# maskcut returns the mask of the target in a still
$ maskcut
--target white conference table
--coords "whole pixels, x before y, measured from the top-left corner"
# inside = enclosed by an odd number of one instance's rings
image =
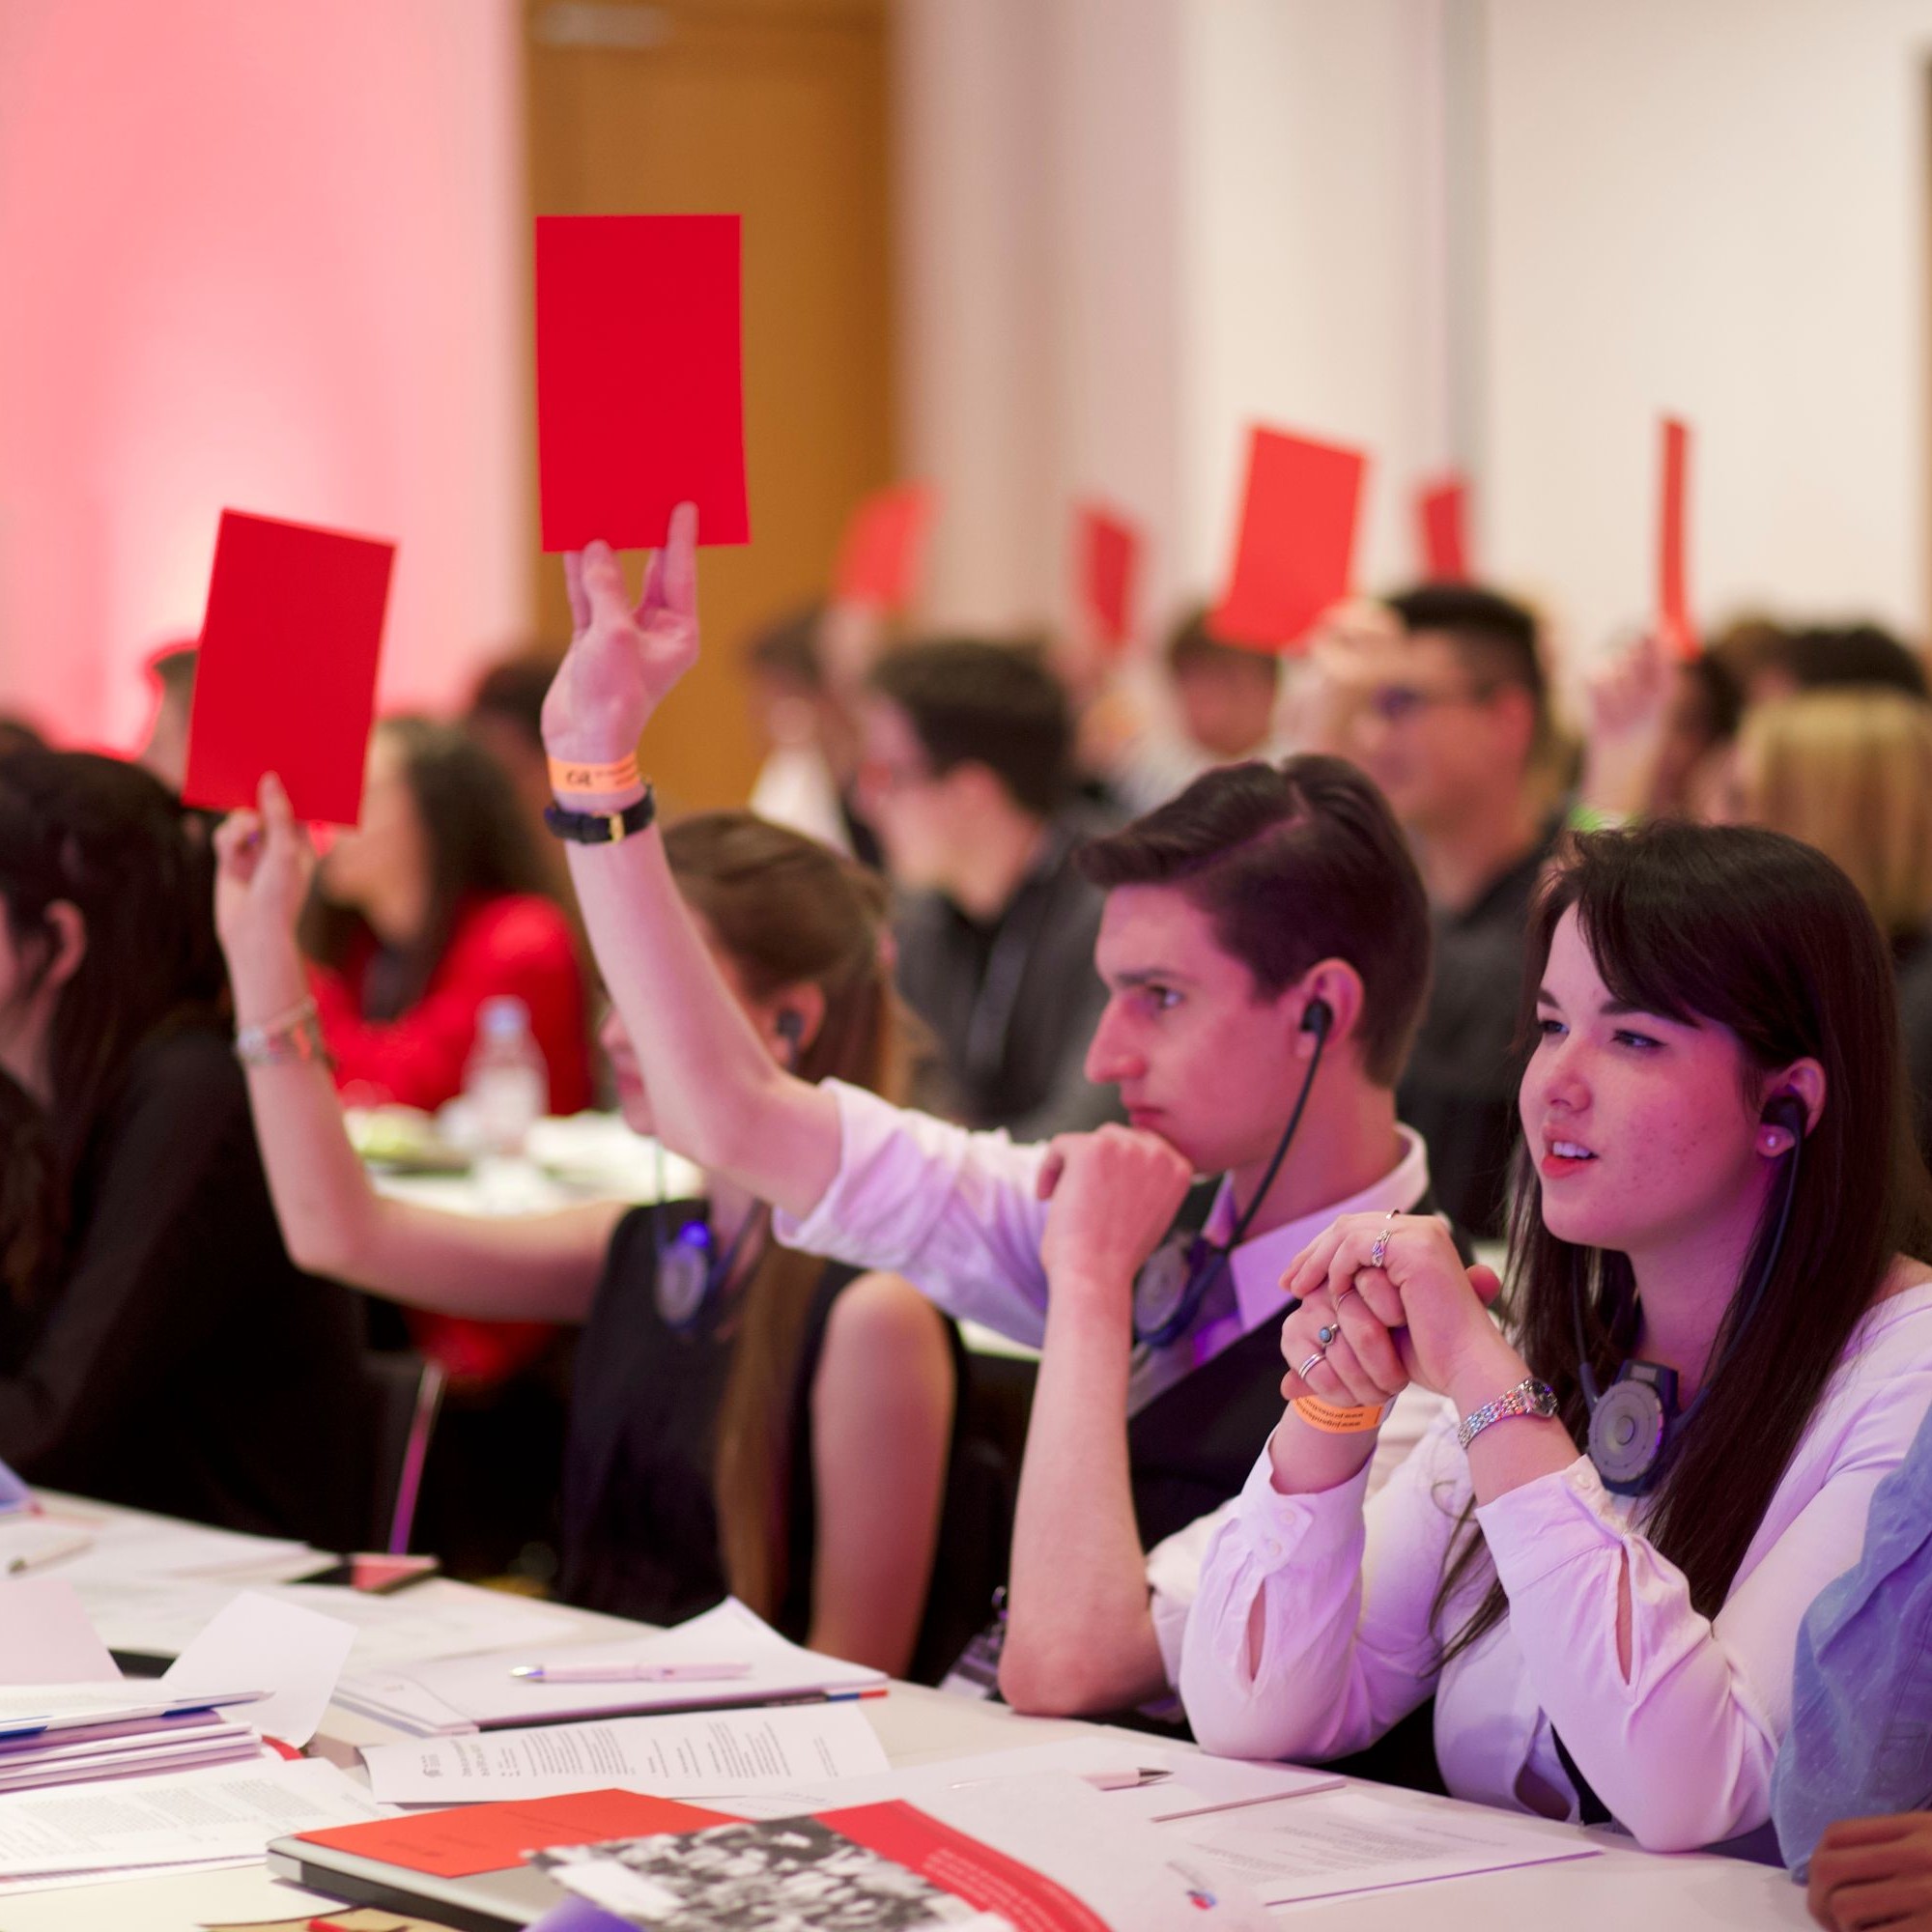
[[[1600,1857],[1278,1908],[1275,1917],[1297,1925],[1359,1932],[1458,1932],[1505,1924],[1558,1926],[1562,1932],[1751,1932],[1810,1925],[1801,1891],[1779,1870],[1701,1855],[1660,1857],[1637,1851],[1625,1840],[1565,1825],[1537,1825],[1554,1838],[1599,1845]],[[301,1918],[315,1910],[313,1895],[270,1877],[264,1865],[0,1897],[0,1932],[192,1932],[206,1925]],[[895,1766],[909,1766],[1080,1734],[1084,1725],[1024,1718],[1006,1709],[910,1685],[895,1685],[889,1696],[861,1705]],[[357,1747],[402,1735],[377,1720],[332,1705],[311,1750],[350,1769],[358,1769]],[[582,1642],[619,1634],[637,1627],[587,1612],[571,1612]],[[1417,1810],[1467,1808],[1446,1800],[1374,1786],[1388,1801]],[[465,1592],[469,1586],[440,1578],[413,1587],[439,1592]],[[1284,1803],[1320,1804],[1320,1795]]]

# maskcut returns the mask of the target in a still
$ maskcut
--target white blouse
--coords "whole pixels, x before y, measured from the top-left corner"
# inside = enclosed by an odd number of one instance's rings
[[[1446,1784],[1457,1797],[1530,1809],[1518,1782],[1527,1771],[1559,1795],[1573,1790],[1556,1751],[1555,1731],[1613,1816],[1648,1849],[1676,1851],[1717,1842],[1768,1819],[1772,1770],[1789,1716],[1797,1628],[1815,1594],[1858,1560],[1872,1489],[1904,1456],[1932,1401],[1932,1283],[1878,1302],[1859,1328],[1798,1447],[1715,1621],[1691,1608],[1684,1575],[1653,1550],[1632,1520],[1643,1500],[1610,1495],[1586,1459],[1518,1488],[1474,1513],[1509,1600],[1509,1617],[1443,1668],[1436,1658],[1487,1592],[1490,1565],[1482,1562],[1434,1623],[1430,1614],[1459,1517],[1473,1495],[1467,1462],[1445,1416],[1365,1509],[1368,1471],[1326,1492],[1280,1495],[1264,1451],[1208,1551],[1183,1640],[1179,1690],[1197,1740],[1226,1756],[1323,1760],[1364,1747],[1434,1691],[1435,1750]],[[1619,1572],[1628,1560],[1632,1607],[1630,1674],[1625,1680],[1616,1640]]]

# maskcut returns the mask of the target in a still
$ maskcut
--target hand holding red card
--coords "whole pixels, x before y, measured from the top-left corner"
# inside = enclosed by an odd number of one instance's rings
[[[1467,582],[1471,576],[1466,526],[1468,490],[1466,479],[1456,473],[1419,490],[1416,504],[1425,580],[1434,582]]]
[[[614,763],[634,753],[642,729],[658,705],[698,656],[696,566],[697,513],[692,503],[680,503],[672,514],[668,543],[651,557],[641,597],[634,609],[625,587],[621,562],[611,548],[600,542],[564,558],[574,624],[574,639],[545,698],[542,721],[546,750],[553,758],[594,766]]]
[[[540,216],[536,223],[536,353],[542,546],[546,552],[580,551],[598,539],[619,550],[664,544],[674,505],[695,501],[708,545],[739,545],[749,541],[742,397],[739,216],[733,215]]]
[[[1076,576],[1081,612],[1096,640],[1111,650],[1121,650],[1133,637],[1142,544],[1140,532],[1132,524],[1099,504],[1089,502],[1076,506],[1075,548]]]
[[[1356,524],[1367,461],[1359,452],[1257,427],[1252,436],[1237,548],[1228,586],[1208,619],[1209,633],[1222,640],[1266,651],[1288,652],[1300,645],[1321,613],[1349,592]]]
[[[1690,430],[1684,422],[1666,417],[1662,423],[1660,514],[1657,611],[1658,634],[1666,647],[1681,658],[1696,657],[1701,647],[1690,610],[1688,583],[1687,544]]]
[[[908,610],[918,595],[934,508],[934,494],[927,484],[913,482],[879,491],[864,498],[851,515],[842,537],[833,583],[835,600],[898,614]]]
[[[298,818],[351,826],[358,819],[394,544],[229,511],[222,513],[196,674],[184,798],[188,805],[222,810],[254,806],[263,775],[278,773]]]

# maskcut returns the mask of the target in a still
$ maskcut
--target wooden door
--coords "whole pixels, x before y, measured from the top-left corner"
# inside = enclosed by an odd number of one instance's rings
[[[759,761],[737,659],[749,630],[822,592],[843,519],[857,497],[892,477],[893,414],[888,102],[888,0],[659,0],[643,5],[528,0],[526,43],[532,198],[535,213],[740,213],[743,216],[744,359],[752,545],[701,552],[699,589],[705,654],[646,734],[640,755],[668,806],[704,807],[743,803]],[[569,635],[559,561],[547,557],[540,572],[540,618],[546,635]]]

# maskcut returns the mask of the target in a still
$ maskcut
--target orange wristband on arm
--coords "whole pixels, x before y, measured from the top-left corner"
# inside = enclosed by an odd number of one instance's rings
[[[617,762],[600,765],[551,758],[547,761],[553,790],[559,796],[615,793],[639,785],[641,781],[636,756],[633,753]]]
[[[1368,1432],[1378,1427],[1383,1411],[1380,1406],[1338,1406],[1327,1404],[1313,1396],[1303,1396],[1293,1400],[1292,1407],[1309,1425],[1323,1433],[1342,1435]]]

